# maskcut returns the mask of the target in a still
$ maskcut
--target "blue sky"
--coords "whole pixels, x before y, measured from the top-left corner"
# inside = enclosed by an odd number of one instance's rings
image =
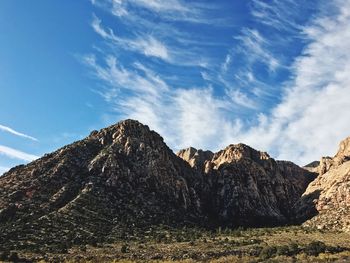
[[[181,0],[84,0],[36,1],[2,0],[0,4],[0,173],[15,165],[25,163],[66,144],[87,136],[91,130],[101,128],[126,118],[137,119],[160,133],[174,151],[191,146],[215,151],[231,143],[244,142],[260,150],[268,151],[275,158],[292,160],[302,165],[326,155],[333,155],[340,140],[350,135],[350,78],[348,73],[350,68],[350,1],[254,0],[187,1]]]

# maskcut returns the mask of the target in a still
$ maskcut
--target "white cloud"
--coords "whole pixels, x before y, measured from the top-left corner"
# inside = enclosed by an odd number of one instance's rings
[[[258,109],[256,102],[241,89],[230,89],[232,83],[212,77],[218,72],[211,70],[201,71],[202,79],[209,81],[220,81],[226,89],[226,93],[220,97],[210,88],[200,87],[172,87],[153,71],[138,63],[127,69],[120,65],[114,57],[108,57],[105,64],[99,64],[94,57],[86,57],[85,61],[94,71],[96,76],[110,85],[109,90],[101,92],[105,97],[123,116],[137,119],[159,132],[174,150],[190,146],[207,149],[217,150],[231,143],[244,142],[258,149],[271,152],[274,157],[291,160],[303,165],[324,155],[330,155],[334,153],[340,140],[350,135],[350,53],[348,52],[350,44],[350,0],[333,2],[339,10],[339,14],[324,15],[328,12],[321,12],[318,17],[305,27],[300,27],[281,18],[282,10],[272,9],[265,5],[260,5],[260,11],[265,13],[255,13],[255,17],[264,16],[264,23],[278,27],[278,30],[303,29],[304,37],[308,42],[302,54],[296,59],[291,68],[292,77],[289,82],[283,85],[284,92],[280,103],[265,114],[257,113],[256,119],[247,121],[242,119],[241,110],[233,105],[239,105],[252,109]],[[271,42],[255,29],[244,29],[241,36],[237,38],[241,44],[241,52],[245,52],[250,63],[261,62],[265,63],[270,71],[276,70],[282,64],[271,49]],[[253,93],[258,97],[265,92],[266,84],[257,79],[248,62],[245,73],[237,71],[237,78],[241,78],[244,84],[254,83]],[[115,37],[112,31],[105,30],[98,33],[108,39]],[[218,70],[224,70],[231,62],[227,57],[223,63],[218,63]],[[120,94],[119,89],[128,89],[128,96]],[[160,53],[149,51],[150,57]],[[268,12],[273,12],[273,16],[268,19]]]
[[[226,94],[230,99],[231,97],[232,101],[238,105],[248,108],[255,109],[257,108],[257,106],[253,99],[249,97],[247,97],[249,96],[238,89],[234,89],[230,88],[228,89],[226,89]]]
[[[210,88],[195,88],[191,89],[178,89],[167,92],[161,97],[155,100],[148,100],[141,96],[129,97],[118,109],[124,110],[125,117],[136,119],[148,125],[162,135],[167,143],[175,150],[192,146],[203,148],[218,149],[224,146],[218,138],[219,135],[221,139],[226,137],[231,133],[239,130],[240,125],[239,121],[231,122],[227,120],[224,113],[230,108],[230,104],[228,100],[217,98],[213,95],[213,90]]]
[[[335,153],[339,141],[350,135],[350,124],[349,120],[350,112],[350,55],[348,51],[350,44],[350,1],[336,1],[339,13],[332,17],[324,15],[318,18],[303,31],[311,42],[305,49],[303,53],[295,62],[293,66],[293,80],[287,85],[285,94],[281,103],[274,109],[270,118],[259,126],[252,129],[246,134],[241,134],[241,139],[264,149],[274,150],[276,156],[283,159],[291,159],[302,164],[318,159],[323,155],[331,155]],[[264,135],[263,141],[260,136]]]
[[[223,26],[225,21],[222,19],[216,19],[208,20],[202,13],[215,9],[215,5],[192,3],[176,0],[169,0],[165,1],[161,0],[95,0],[95,5],[103,7],[111,11],[112,14],[120,18],[127,20],[140,21],[143,17],[132,11],[135,9],[142,9],[156,15],[166,21],[183,21],[191,23],[210,24],[215,24],[219,23]]]
[[[85,56],[84,61],[86,64],[94,70],[94,74],[100,79],[108,83],[111,87],[113,88],[104,93],[105,97],[108,101],[115,99],[119,96],[118,90],[122,89],[127,90],[145,95],[146,94],[153,97],[158,97],[162,91],[169,89],[166,83],[156,74],[139,63],[134,63],[134,71],[123,68],[122,66],[118,64],[117,59],[113,56],[108,56],[106,59],[106,64],[104,67],[98,64],[94,56]],[[136,71],[137,68],[140,71]]]
[[[193,43],[189,43],[185,36],[173,27],[163,24],[149,25],[150,28],[155,27],[154,31],[159,35],[164,37],[171,45],[166,43],[166,42],[155,37],[154,34],[144,33],[144,31],[149,31],[144,29],[142,33],[134,33],[135,37],[131,38],[117,36],[111,28],[105,27],[102,26],[102,21],[95,15],[93,15],[93,19],[91,25],[95,32],[101,36],[111,46],[114,53],[119,54],[118,50],[121,48],[127,51],[131,51],[148,57],[157,58],[167,63],[184,67],[187,66],[193,66],[205,68],[209,65],[213,64],[210,58],[206,57],[202,46],[204,41],[200,41]],[[134,23],[138,23],[138,21],[134,21],[129,27],[135,28]],[[142,23],[148,23],[149,21],[142,21]],[[178,44],[174,44],[175,41]]]
[[[0,145],[0,154],[2,154],[8,156],[8,157],[22,160],[27,161],[32,161],[39,158],[39,157],[34,155],[23,152],[6,146]]]
[[[39,140],[33,137],[17,131],[9,127],[2,125],[0,125],[0,130],[6,132],[10,133],[17,136],[28,139],[35,141],[37,141]]]
[[[151,35],[143,35],[133,39],[122,38],[115,35],[112,29],[108,28],[104,29],[101,24],[101,20],[96,16],[94,14],[91,25],[95,31],[97,33],[103,38],[111,41],[120,46],[124,49],[134,51],[149,57],[156,57],[165,60],[169,60],[169,53],[167,47],[160,41]]]
[[[225,58],[225,60],[221,67],[221,70],[224,72],[222,73],[226,73],[228,69],[228,68],[232,61],[232,57],[231,54],[227,54]]]
[[[301,5],[298,1],[290,0],[286,0],[282,1],[274,0],[268,3],[262,0],[252,0],[251,3],[252,7],[251,10],[251,14],[261,23],[267,26],[269,26],[281,31],[285,31],[291,33],[296,33],[300,31],[302,27],[300,24],[296,23],[295,18],[304,10],[310,8],[308,2],[303,1]],[[312,4],[315,6],[318,4],[314,3]],[[303,10],[299,9],[303,7]]]
[[[157,57],[163,59],[163,60],[167,60],[169,59],[169,55],[168,50],[165,45],[156,39],[152,36],[149,35],[144,38],[141,38],[129,43],[129,45],[134,46],[136,50],[143,51],[144,55],[149,56]]]
[[[176,0],[166,0],[168,1],[160,0],[130,0],[130,3],[147,8],[148,9],[157,12],[180,12],[182,13],[191,11],[186,7],[186,5]]]
[[[269,71],[275,71],[281,64],[274,54],[270,50],[270,45],[269,41],[260,34],[258,30],[248,28],[244,28],[240,36],[236,37],[241,43],[239,50],[242,53],[246,54],[246,57],[251,65],[257,62],[261,62],[268,66]]]
[[[10,168],[6,167],[0,166],[0,176],[4,173],[8,171]]]

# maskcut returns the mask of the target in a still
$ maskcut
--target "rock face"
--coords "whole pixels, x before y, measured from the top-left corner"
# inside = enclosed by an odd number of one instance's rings
[[[206,152],[192,148],[181,151],[177,154],[191,165],[203,179],[203,185],[201,194],[202,206],[204,211],[208,217],[210,223],[223,226],[235,226],[239,225],[248,226],[271,226],[290,222],[292,214],[292,207],[302,194],[311,180],[315,178],[313,174],[290,162],[280,161],[276,161],[270,157],[267,153],[257,151],[246,145],[242,144],[237,145],[230,145],[223,150],[216,153]]]
[[[36,242],[42,240],[64,244],[69,242],[78,243],[107,239],[109,235],[119,236],[124,234],[119,232],[127,226],[139,226],[155,224],[181,225],[187,222],[197,222],[201,216],[200,202],[195,190],[197,180],[189,165],[176,156],[165,144],[160,136],[145,126],[135,121],[127,120],[97,132],[93,132],[85,139],[74,143],[29,164],[12,169],[0,179],[0,229],[3,234],[0,237],[0,244],[11,242],[27,247]]]
[[[275,225],[288,223],[292,215],[292,208],[312,179],[313,174],[289,162],[277,162],[266,153],[257,151],[243,144],[229,146],[223,150],[216,153],[191,148],[179,152],[177,156],[169,149],[158,134],[135,120],[127,120],[101,130],[92,132],[87,138],[64,147],[27,165],[15,167],[0,178],[0,249],[4,244],[11,248],[35,248],[37,244],[68,247],[72,244],[112,241],[123,236],[126,231],[131,234],[138,229],[161,224],[173,226],[193,225],[204,226],[256,226]]]
[[[332,229],[350,231],[350,137],[340,143],[338,153],[332,158],[328,157],[322,158],[319,166],[318,167],[319,175],[307,188],[301,199],[296,206],[297,214],[301,222],[307,219],[311,219],[304,223],[305,225],[315,227],[322,229]]]

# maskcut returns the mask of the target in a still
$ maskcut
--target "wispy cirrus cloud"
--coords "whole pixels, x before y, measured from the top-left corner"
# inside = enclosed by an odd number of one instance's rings
[[[319,3],[315,2],[307,2],[299,0],[287,0],[283,1],[273,0],[268,2],[261,0],[250,0],[251,9],[250,10],[253,17],[261,23],[280,32],[284,32],[288,33],[285,38],[293,38],[298,37],[304,26],[303,22],[308,19],[306,14],[311,10],[316,9]]]
[[[241,34],[235,38],[241,42],[240,46],[236,49],[240,52],[244,53],[247,60],[251,65],[257,62],[263,63],[267,66],[270,71],[275,71],[277,67],[282,66],[276,55],[271,52],[271,45],[269,41],[260,34],[258,30],[248,28],[244,28]]]
[[[160,12],[177,12],[184,13],[191,12],[187,6],[183,3],[177,0],[161,1],[163,0],[131,0],[130,3],[142,6],[153,11]]]
[[[350,128],[347,119],[350,114],[350,80],[347,73],[350,69],[350,58],[348,54],[350,34],[349,1],[335,1],[332,5],[332,12],[327,12],[329,4],[319,7],[320,11],[313,16],[312,20],[301,23],[297,13],[303,7],[301,2],[297,4],[288,1],[292,8],[288,11],[280,10],[281,4],[275,0],[272,7],[266,6],[263,1],[255,0],[252,5],[253,10],[252,14],[257,24],[271,27],[269,33],[253,26],[244,27],[233,38],[235,46],[227,48],[227,52],[207,68],[190,68],[189,71],[197,73],[203,85],[195,85],[184,82],[181,86],[175,85],[167,75],[153,64],[136,62],[127,64],[117,60],[117,54],[110,56],[103,54],[106,59],[98,59],[92,56],[85,57],[85,61],[96,77],[109,86],[101,93],[121,117],[135,118],[145,123],[162,134],[173,149],[191,146],[208,149],[216,150],[230,143],[243,142],[259,149],[271,152],[274,157],[293,160],[301,165],[318,158],[322,155],[334,152],[338,141],[350,134]],[[278,82],[274,79],[281,69],[289,76],[288,81]],[[293,47],[294,53],[287,53],[295,43],[291,39],[301,40],[300,51]],[[289,39],[278,40],[282,31],[289,32]],[[199,61],[201,57],[197,49],[190,58]],[[265,99],[269,104],[264,112],[260,106]],[[171,58],[173,50],[171,45],[165,45]],[[185,71],[178,71],[175,78],[182,78]],[[105,29],[99,33],[103,37],[104,32],[111,35],[111,31]],[[177,46],[179,53],[186,48]],[[134,12],[126,4],[127,12]],[[252,113],[245,119],[247,110]],[[167,12],[159,8],[158,12]]]
[[[0,130],[23,138],[29,139],[34,141],[38,141],[38,139],[23,133],[17,131],[7,126],[1,125],[0,126]]]
[[[328,2],[322,6],[320,12],[310,24],[304,27],[302,33],[309,42],[304,49],[301,55],[296,58],[291,68],[292,77],[290,81],[284,84],[284,92],[281,102],[273,108],[271,115],[259,115],[259,125],[250,128],[246,133],[242,131],[235,136],[240,140],[246,142],[256,147],[272,151],[275,156],[282,159],[291,159],[301,164],[305,164],[325,155],[334,155],[339,141],[350,135],[350,126],[348,119],[350,112],[350,78],[348,73],[350,69],[350,57],[348,51],[350,43],[350,1],[336,1],[330,6]],[[326,12],[330,7],[332,12]],[[265,136],[261,141],[261,134]]]
[[[101,20],[94,14],[91,25],[95,32],[103,38],[112,47],[112,51],[116,54],[118,54],[120,49],[133,52],[144,55],[145,57],[156,58],[166,63],[178,66],[192,66],[204,68],[211,64],[213,59],[210,57],[205,55],[203,41],[191,42],[185,34],[180,33],[177,29],[165,24],[160,23],[156,25],[150,25],[145,28],[135,29],[127,36],[117,36],[111,28],[103,26]],[[146,28],[154,28],[155,33],[144,33],[149,31],[144,29]],[[134,28],[134,23],[130,27]],[[208,43],[208,45],[213,45],[213,43]],[[138,24],[140,21],[134,21]]]
[[[34,155],[23,152],[19,150],[15,149],[2,145],[0,145],[0,154],[6,155],[8,157],[18,159],[25,161],[32,161],[39,158],[39,156]]]
[[[91,2],[97,6],[99,6],[111,11],[112,14],[121,18],[134,21],[140,19],[143,15],[151,13],[151,14],[155,14],[166,21],[180,21],[192,23],[218,25],[225,26],[225,19],[212,18],[212,20],[208,20],[205,14],[216,9],[215,5],[193,3],[177,0],[170,0],[166,1],[156,0],[95,0]],[[141,16],[139,13],[134,11],[135,8],[141,10]]]
[[[112,29],[108,28],[109,29],[104,29],[101,24],[101,20],[95,15],[93,17],[92,26],[96,33],[105,39],[109,40],[122,47],[123,49],[135,51],[150,57],[156,57],[165,60],[169,60],[169,52],[166,46],[160,41],[151,35],[143,35],[133,39],[122,38],[115,35]]]
[[[158,76],[156,74],[139,63],[135,63],[133,70],[129,70],[119,65],[117,59],[113,56],[109,56],[105,58],[105,66],[98,64],[94,55],[90,55],[84,57],[85,64],[92,68],[95,76],[109,84],[113,88],[104,93],[107,100],[111,101],[121,95],[121,93],[117,91],[122,90],[130,91],[136,94],[141,94],[143,95],[148,94],[149,96],[158,97],[162,91],[169,89],[168,85]]]
[[[228,88],[227,90],[226,88],[226,95],[230,98],[231,98],[234,103],[241,106],[248,108],[255,109],[257,108],[257,106],[253,99],[243,92],[241,90],[237,89]]]

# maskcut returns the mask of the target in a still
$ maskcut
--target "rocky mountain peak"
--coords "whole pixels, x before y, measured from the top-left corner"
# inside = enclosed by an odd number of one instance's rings
[[[117,123],[117,124],[110,126],[99,131],[95,131],[91,132],[88,138],[94,139],[98,139],[102,145],[106,145],[114,143],[120,143],[125,144],[126,137],[130,140],[136,139],[137,141],[141,141],[145,143],[163,143],[163,139],[157,132],[151,131],[147,125],[144,125],[139,122],[135,120],[128,119]]]
[[[214,155],[215,154],[210,151],[204,151],[200,149],[198,151],[196,148],[190,147],[189,148],[181,150],[177,153],[177,156],[181,158],[185,161],[190,164],[191,167],[197,167],[203,166],[204,163],[212,159]]]
[[[320,161],[319,165],[317,169],[319,174],[321,175],[326,173],[330,170],[336,168],[345,162],[350,160],[350,137],[349,137],[345,139],[339,144],[339,146],[338,151],[334,157],[322,157]]]
[[[226,147],[225,149],[218,152],[213,156],[213,162],[217,168],[218,167],[224,163],[229,163],[243,159],[250,159],[258,162],[262,160],[266,160],[270,159],[270,156],[265,152],[261,152],[254,149],[247,145],[240,143],[242,144],[232,144]]]
[[[344,140],[340,143],[338,153],[333,157],[322,157],[317,170],[319,174],[317,178],[309,184],[301,199],[296,206],[300,217],[305,221],[305,218],[310,219],[304,224],[306,225],[316,227],[320,229],[333,229],[350,231],[350,155],[350,137]]]
[[[344,159],[350,159],[350,136],[342,141],[341,142],[339,146],[338,153],[337,151],[336,157]]]

